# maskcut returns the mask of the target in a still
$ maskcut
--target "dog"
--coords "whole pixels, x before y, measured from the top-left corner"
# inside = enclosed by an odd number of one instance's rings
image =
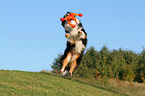
[[[65,51],[61,58],[60,57],[59,63],[61,68],[59,72],[63,76],[65,76],[69,74],[71,77],[73,72],[80,64],[81,60],[83,56],[83,54],[87,44],[87,34],[84,29],[82,25],[82,24],[78,18],[76,18],[76,21],[72,20],[71,19],[70,23],[75,25],[75,28],[73,28],[73,27],[69,25],[67,20],[62,21],[61,24],[64,28],[66,33],[65,36],[67,38],[67,42]],[[63,18],[65,18],[73,12],[67,12],[67,14],[63,16],[65,17]]]

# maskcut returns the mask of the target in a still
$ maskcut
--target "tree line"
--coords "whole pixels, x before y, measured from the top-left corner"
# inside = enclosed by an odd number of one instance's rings
[[[127,50],[123,50],[121,47],[119,50],[115,50],[115,49],[110,51],[106,45],[104,45],[100,51],[95,50],[95,48],[93,47],[91,47],[88,49],[87,50],[83,57],[80,65],[74,73],[74,76],[78,77],[87,78],[96,78],[94,79],[103,78],[114,78],[122,80],[133,81],[143,83],[145,83],[145,51],[144,47],[141,53],[136,53],[132,51],[125,49]],[[51,66],[54,71],[57,72],[60,70],[59,64],[59,60],[62,55],[59,54],[57,58],[55,58],[55,59],[52,66]]]

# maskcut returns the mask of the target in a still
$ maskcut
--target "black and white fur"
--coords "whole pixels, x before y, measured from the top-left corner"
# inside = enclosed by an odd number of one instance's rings
[[[64,55],[62,56],[60,60],[61,70],[59,71],[61,75],[62,74],[63,76],[67,76],[66,75],[70,74],[70,76],[72,76],[72,72],[79,66],[81,60],[85,49],[87,44],[87,34],[84,29],[79,19],[77,17],[77,25],[76,22],[73,20],[69,21],[73,24],[75,24],[76,27],[74,28],[71,26],[70,26],[66,20],[64,22],[63,20],[61,24],[64,28],[66,33],[65,36],[67,39],[67,46],[65,50]],[[67,12],[66,16],[65,14],[64,17],[64,18],[68,16],[71,12]]]

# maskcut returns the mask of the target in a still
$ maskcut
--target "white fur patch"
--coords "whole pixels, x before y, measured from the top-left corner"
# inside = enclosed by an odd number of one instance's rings
[[[62,75],[63,76],[64,76],[68,75],[69,71],[67,70],[65,70]]]
[[[70,36],[71,37],[67,38],[68,41],[73,44],[75,43],[72,37]]]
[[[75,41],[75,51],[79,53],[81,53],[85,48],[85,47],[82,42],[81,40],[77,40],[79,41]]]

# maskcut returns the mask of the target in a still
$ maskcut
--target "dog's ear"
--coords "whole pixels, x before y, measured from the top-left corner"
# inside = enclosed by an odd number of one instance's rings
[[[67,16],[71,14],[71,13],[73,13],[68,11],[66,15]]]
[[[67,14],[69,14],[73,12],[69,12],[68,10]]]
[[[69,13],[73,13],[68,11],[64,16],[63,18],[65,18],[69,15],[71,14]]]

